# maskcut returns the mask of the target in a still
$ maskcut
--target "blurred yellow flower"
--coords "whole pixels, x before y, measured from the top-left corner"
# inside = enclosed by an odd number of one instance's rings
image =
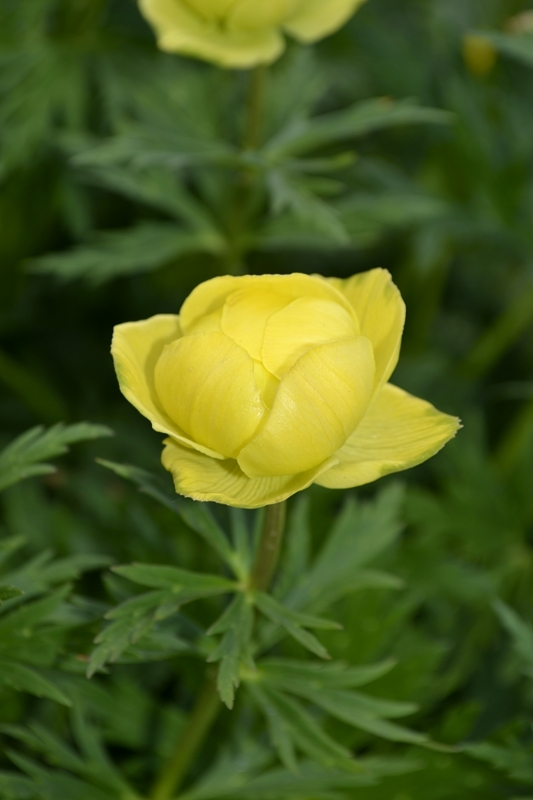
[[[272,62],[280,56],[285,47],[284,32],[305,43],[314,42],[338,30],[365,0],[268,0],[262,2],[257,0],[138,0],[141,12],[156,31],[159,47],[163,50],[193,56],[229,68],[247,68]]]
[[[179,315],[159,315],[143,321],[122,324],[115,327],[112,350],[121,392],[152,424],[154,429],[167,435],[162,463],[172,473],[177,492],[195,499],[251,508],[279,502],[314,482],[330,488],[347,488],[371,482],[384,475],[411,467],[431,457],[457,432],[459,421],[387,382],[398,360],[406,307],[387,270],[377,269],[342,280],[301,274],[221,277],[200,284],[186,300]]]
[[[468,34],[463,37],[462,48],[463,58],[468,69],[471,73],[477,77],[484,77],[492,72],[497,60],[497,51],[491,40],[481,34]]]

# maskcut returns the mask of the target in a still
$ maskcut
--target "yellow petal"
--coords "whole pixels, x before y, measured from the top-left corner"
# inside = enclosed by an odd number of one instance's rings
[[[261,360],[262,349],[266,326],[271,316],[291,302],[291,298],[285,295],[269,291],[261,292],[254,288],[249,287],[231,293],[227,298],[223,309],[221,326],[224,333],[229,336],[255,359]]]
[[[255,432],[266,409],[254,376],[254,361],[244,350],[222,333],[212,332],[196,335],[186,336],[165,347],[155,367],[155,387],[160,403],[170,418],[195,441],[227,457],[234,457]]]
[[[427,402],[411,395],[388,383],[383,388],[348,442],[335,454],[340,462],[318,478],[316,482],[328,488],[347,488],[369,483],[387,474],[403,470],[420,464],[438,452],[456,433],[460,426],[459,419],[440,412]]]
[[[399,291],[393,282],[390,273],[383,269],[376,269],[358,274],[344,281],[332,279],[333,285],[344,293],[352,305],[359,320],[362,335],[372,342],[376,364],[376,385],[381,386],[389,379],[398,361],[405,318],[405,306]]]
[[[240,468],[251,477],[263,477],[295,474],[315,468],[329,458],[343,445],[365,413],[373,389],[374,363],[371,344],[366,338],[360,336],[319,345],[306,352],[281,380],[271,411],[263,426],[238,457]]]
[[[199,15],[207,19],[223,19],[227,14],[232,5],[234,5],[235,0],[184,0],[185,5],[187,5]],[[179,2],[179,0],[174,0],[174,2]]]
[[[203,316],[214,312],[223,307],[229,295],[236,291],[251,290],[259,294],[271,293],[285,295],[291,300],[303,297],[315,297],[340,303],[350,314],[354,313],[351,304],[342,291],[331,282],[319,276],[294,273],[289,275],[231,276],[222,276],[199,284],[187,298],[180,311],[180,320],[184,333],[188,333],[194,324]]]
[[[203,18],[188,5],[180,0],[138,0],[141,12],[155,29],[160,49],[170,52],[178,52],[212,62],[224,67],[233,68],[248,68],[259,64],[270,63],[278,58],[284,50],[285,44],[282,34],[275,28],[265,28],[253,30],[229,29],[220,23]]]
[[[294,13],[299,4],[301,4],[301,0],[267,0],[267,2],[259,2],[256,0],[238,0],[234,4],[229,15],[229,24],[236,27],[246,28],[250,29],[270,27],[278,25]]]
[[[211,332],[222,332],[222,328],[221,324],[222,320],[222,308],[221,308],[214,312],[206,315],[197,320],[187,331],[187,335]]]
[[[357,320],[338,303],[318,298],[303,297],[293,301],[284,308],[271,316],[266,325],[261,355],[265,367],[280,379],[308,349],[317,345],[343,338],[351,338],[359,334],[359,326]]]
[[[216,461],[202,454],[181,446],[171,439],[167,439],[165,448],[162,455],[163,466],[172,473],[177,493],[205,502],[216,502],[243,508],[255,508],[283,501],[295,493],[308,487],[323,470],[327,469],[336,462],[332,459],[312,470],[300,474],[285,477],[249,478],[242,472],[235,460]]]
[[[219,454],[192,441],[165,412],[158,400],[154,382],[154,374],[155,366],[165,346],[182,336],[178,315],[158,315],[146,320],[118,325],[114,329],[111,351],[120,388],[126,398],[137,410],[151,421],[154,430],[170,435],[186,445],[203,451],[216,458],[222,458]]]
[[[284,23],[283,28],[300,41],[308,43],[322,38],[337,30],[346,23],[365,0],[305,0],[300,5],[294,15]]]

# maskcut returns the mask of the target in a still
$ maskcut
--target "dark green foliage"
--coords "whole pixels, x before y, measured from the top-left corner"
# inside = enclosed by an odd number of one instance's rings
[[[224,706],[186,777],[179,800],[526,800],[533,795],[533,549],[533,286],[533,35],[510,18],[530,9],[525,0],[369,0],[345,28],[313,49],[292,45],[268,73],[260,135],[250,142],[244,110],[249,77],[158,52],[134,2],[122,0],[5,0],[0,5],[0,421],[0,505],[0,800],[140,800],[147,797],[182,737],[205,679],[216,681]],[[340,494],[315,487],[292,499],[280,565],[270,593],[255,592],[249,583],[263,515],[202,505],[177,496],[159,464],[160,438],[119,394],[108,351],[113,324],[177,310],[198,281],[229,272],[306,272],[343,277],[377,266],[388,267],[408,304],[407,328],[395,383],[464,418],[460,436],[428,465],[378,485]],[[495,47],[498,61],[483,78],[469,72],[461,54],[464,35],[482,32]]]

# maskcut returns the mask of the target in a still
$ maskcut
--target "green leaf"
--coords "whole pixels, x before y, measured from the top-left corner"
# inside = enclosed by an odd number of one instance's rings
[[[144,222],[128,230],[102,233],[95,236],[93,241],[68,251],[43,256],[30,262],[31,271],[40,274],[51,274],[63,280],[86,279],[95,285],[123,276],[128,276],[155,270],[190,255],[205,252],[213,254],[223,252],[225,244],[222,238],[211,232],[202,231],[190,232],[170,223]]]
[[[237,590],[238,586],[236,583],[220,577],[201,573],[192,572],[173,567],[154,565],[134,564],[130,565],[113,567],[113,571],[135,583],[152,588],[167,589],[176,594],[180,593],[184,590],[202,594],[203,597]]]
[[[528,66],[533,66],[533,37],[530,33],[510,35],[498,32],[482,31],[480,35],[492,42],[498,50],[502,53],[518,60]]]
[[[359,764],[352,758],[348,749],[340,745],[325,732],[299,702],[274,689],[262,687],[270,701],[282,719],[296,746],[313,760],[329,768],[337,767],[351,772],[360,770]]]
[[[25,593],[19,589],[18,589],[13,586],[5,585],[0,585],[0,606],[6,601],[22,596]]]
[[[525,660],[529,667],[533,669],[533,628],[527,624],[518,616],[514,610],[500,600],[495,600],[492,605],[495,611],[508,632],[513,638],[513,643],[516,650],[520,657]]]
[[[510,747],[504,747],[495,745],[488,742],[484,742],[477,744],[467,744],[465,749],[470,754],[479,759],[490,763],[498,769],[505,771],[512,779],[532,785],[533,785],[533,766],[531,750],[517,745]]]
[[[190,528],[202,536],[207,543],[217,552],[223,561],[233,569],[237,560],[226,536],[210,512],[205,504],[184,498],[177,495],[170,495],[162,486],[157,477],[142,469],[129,465],[120,464],[100,459],[98,463],[137,485],[141,491],[147,494],[180,516]]]
[[[330,204],[324,201],[305,185],[295,177],[277,168],[267,173],[267,185],[269,189],[274,214],[278,215],[287,210],[291,212],[294,217],[309,228],[313,228],[320,234],[326,235],[332,243],[338,245],[346,245],[350,243],[350,238],[336,209]]]
[[[296,122],[274,137],[267,145],[264,150],[265,155],[271,163],[278,163],[287,158],[305,153],[344,140],[364,135],[377,130],[402,125],[425,123],[426,124],[449,124],[453,119],[452,115],[441,110],[421,107],[411,100],[394,101],[384,98],[370,100],[358,103],[344,110]]]
[[[403,503],[403,489],[398,485],[393,485],[382,491],[375,502],[361,505],[350,497],[336,520],[323,548],[308,574],[296,588],[284,599],[284,603],[294,609],[307,608],[320,611],[344,595],[357,589],[361,586],[387,584],[392,588],[401,584],[398,579],[372,571],[358,586],[358,578],[364,567],[394,542],[403,528],[398,514]]]
[[[240,666],[241,660],[245,655],[250,643],[253,626],[253,609],[246,596],[241,594],[235,598],[219,620],[208,631],[208,635],[223,634],[220,642],[209,658],[209,662],[220,662],[217,679],[217,687],[221,698],[228,708],[233,708],[235,690],[240,684]]]
[[[265,676],[270,683],[282,687],[287,685],[286,681],[307,683],[315,687],[317,691],[327,687],[344,688],[354,688],[365,685],[378,679],[392,670],[397,662],[392,658],[373,665],[352,667],[340,662],[329,663],[304,661],[295,659],[262,659],[258,668],[261,674]]]
[[[8,445],[0,454],[0,491],[20,481],[32,476],[52,473],[56,469],[48,463],[41,463],[46,459],[61,455],[68,451],[68,445],[76,442],[89,440],[112,435],[112,431],[104,426],[87,423],[82,423],[66,426],[60,423],[47,430],[40,426],[34,428],[24,433]]]
[[[17,642],[23,641],[29,637],[34,627],[44,622],[58,609],[70,590],[70,586],[65,586],[39,600],[28,603],[0,616],[0,650],[14,648]]]
[[[132,171],[126,167],[116,166],[107,166],[103,168],[94,167],[87,169],[83,176],[90,183],[115,191],[132,199],[155,207],[186,223],[198,232],[211,233],[212,237],[217,234],[217,228],[211,216],[209,209],[202,205],[188,189],[180,177],[162,168],[154,167],[149,169]]]
[[[250,680],[247,685],[247,689],[255,702],[262,711],[267,721],[271,742],[283,764],[291,771],[297,773],[298,771],[298,766],[294,742],[291,736],[291,730],[286,721],[269,699],[268,695],[261,689],[260,685]]]
[[[71,706],[72,704],[69,698],[51,682],[33,669],[16,661],[2,657],[0,660],[0,685],[38,696],[51,699],[63,705]]]
[[[307,649],[322,658],[329,659],[330,657],[327,651],[315,636],[304,630],[304,626],[309,627],[328,630],[338,630],[341,626],[334,622],[317,617],[293,611],[283,605],[267,594],[256,592],[254,596],[255,602],[260,611],[271,621],[283,627],[287,633],[299,642]]]

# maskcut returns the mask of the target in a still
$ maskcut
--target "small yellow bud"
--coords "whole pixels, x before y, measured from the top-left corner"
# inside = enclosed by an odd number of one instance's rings
[[[490,39],[480,34],[469,34],[463,37],[462,47],[463,57],[467,67],[470,72],[477,77],[486,77],[493,69],[497,59],[497,51]]]

